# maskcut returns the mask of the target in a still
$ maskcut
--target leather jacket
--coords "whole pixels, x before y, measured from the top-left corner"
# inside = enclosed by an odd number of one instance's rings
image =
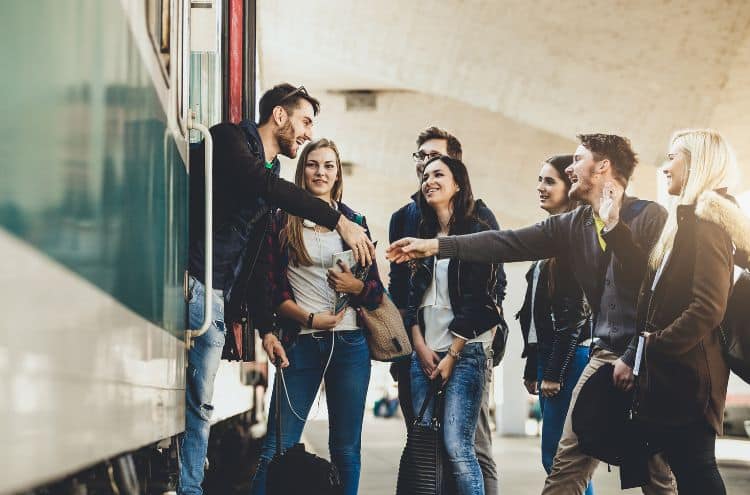
[[[450,331],[468,339],[473,339],[496,326],[502,320],[497,303],[497,288],[498,264],[468,262],[457,260],[451,260],[448,269],[449,296],[454,317],[449,326]],[[426,292],[433,279],[434,257],[411,261],[412,272],[410,279],[407,310],[405,321],[408,330],[417,323],[424,333],[424,324],[420,316],[419,308]],[[475,221],[468,233],[473,233],[498,228],[489,209],[477,204],[477,216],[479,220]]]

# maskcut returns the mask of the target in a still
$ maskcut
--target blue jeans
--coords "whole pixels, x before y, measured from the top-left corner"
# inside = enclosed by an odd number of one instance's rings
[[[295,412],[302,418],[306,418],[312,406],[326,364],[330,355],[333,341],[333,355],[325,377],[325,388],[329,419],[329,447],[331,459],[339,470],[346,495],[357,495],[361,463],[361,435],[366,395],[370,378],[371,366],[369,349],[362,330],[333,332],[320,339],[309,335],[302,336],[286,351],[290,364],[283,372],[290,402]],[[251,489],[252,495],[264,495],[266,491],[266,481],[267,465],[276,452],[276,423],[274,411],[276,392],[274,387],[269,416],[267,433]],[[281,413],[282,449],[287,449],[300,441],[305,422],[298,419],[290,409],[282,388]]]
[[[445,405],[442,423],[443,441],[448,462],[451,468],[458,495],[484,495],[484,480],[475,450],[475,436],[486,378],[486,356],[481,343],[472,343],[465,346],[449,380],[445,387]],[[418,358],[414,352],[411,364],[411,381],[412,405],[416,417],[431,387],[430,378],[425,375]],[[431,403],[422,419],[422,424],[427,425],[431,420],[434,403]],[[442,359],[446,353],[438,353]]]
[[[578,346],[575,353],[566,377],[558,394],[550,398],[546,398],[539,394],[539,398],[542,415],[542,435],[541,440],[542,464],[548,475],[551,470],[569,407],[573,390],[589,360],[589,348],[585,346]],[[538,372],[538,383],[541,388],[543,373],[549,357],[549,352],[543,349],[540,353]],[[593,483],[590,482],[585,492],[586,495],[594,495]]]
[[[204,468],[210,428],[210,421],[213,410],[212,402],[214,380],[218,369],[225,340],[226,331],[224,321],[224,301],[220,291],[214,290],[212,296],[213,323],[203,335],[195,339],[188,353],[188,365],[186,381],[186,419],[185,430],[180,439],[180,476],[178,490],[179,495],[201,495],[203,491],[201,485],[204,474]],[[204,314],[204,300],[205,288],[203,284],[191,276],[189,280],[189,328],[198,328],[202,325]]]

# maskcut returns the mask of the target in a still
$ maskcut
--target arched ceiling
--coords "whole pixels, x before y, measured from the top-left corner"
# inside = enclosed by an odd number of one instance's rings
[[[268,83],[290,79],[321,89],[396,89],[413,91],[448,98],[497,113],[527,125],[571,139],[577,132],[595,130],[623,133],[637,143],[644,163],[654,164],[662,156],[671,130],[688,126],[738,126],[732,110],[736,98],[750,111],[745,84],[731,94],[730,89],[750,78],[750,3],[744,0],[658,1],[498,1],[476,0],[350,2],[287,0],[259,3],[259,25],[262,81]]]
[[[259,65],[262,90],[281,81],[303,84],[322,101],[322,112],[316,124],[316,136],[335,139],[345,160],[355,163],[353,175],[347,179],[345,200],[367,213],[370,226],[379,239],[385,240],[390,214],[406,202],[417,185],[410,156],[418,132],[429,124],[447,128],[461,139],[475,194],[487,201],[503,227],[519,227],[542,219],[535,190],[540,161],[553,154],[573,152],[579,132],[613,132],[629,137],[641,159],[629,192],[650,199],[664,198],[657,187],[655,166],[662,163],[671,131],[687,127],[713,127],[723,132],[737,151],[744,180],[738,191],[750,190],[750,4],[745,0],[609,0],[528,1],[512,0],[370,1],[286,0],[258,3]],[[347,109],[341,90],[380,90],[375,111]],[[295,165],[285,160],[284,173],[289,178]]]

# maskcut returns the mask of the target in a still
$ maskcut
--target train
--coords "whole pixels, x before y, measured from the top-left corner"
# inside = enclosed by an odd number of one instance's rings
[[[177,438],[184,429],[186,349],[192,335],[187,327],[188,188],[191,144],[203,138],[208,126],[224,120],[254,118],[256,89],[255,0],[37,0],[4,4],[0,24],[0,59],[4,68],[0,126],[0,270],[2,321],[0,325],[0,494],[173,493],[177,474]],[[262,376],[240,363],[223,361],[216,381],[214,422],[230,432],[249,425]],[[222,457],[212,450],[209,460]]]

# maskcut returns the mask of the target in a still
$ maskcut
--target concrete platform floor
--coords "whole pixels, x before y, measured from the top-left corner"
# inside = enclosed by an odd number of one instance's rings
[[[363,495],[387,495],[394,494],[398,463],[405,439],[405,428],[401,418],[381,419],[368,416],[365,420],[363,435],[362,473],[359,493]],[[518,438],[495,437],[493,450],[500,474],[501,491],[502,495],[538,495],[543,485],[545,474],[541,465],[539,447],[539,438],[530,437]],[[730,495],[746,495],[750,493],[750,465],[739,463],[722,464],[720,468]],[[306,443],[319,455],[328,458],[328,424],[326,420],[311,420],[306,426],[304,435]],[[595,474],[594,482],[597,495],[623,494],[640,494],[640,490],[620,491],[619,486],[619,475],[616,467],[609,473],[606,465],[601,465]],[[750,452],[750,441],[746,447]]]

